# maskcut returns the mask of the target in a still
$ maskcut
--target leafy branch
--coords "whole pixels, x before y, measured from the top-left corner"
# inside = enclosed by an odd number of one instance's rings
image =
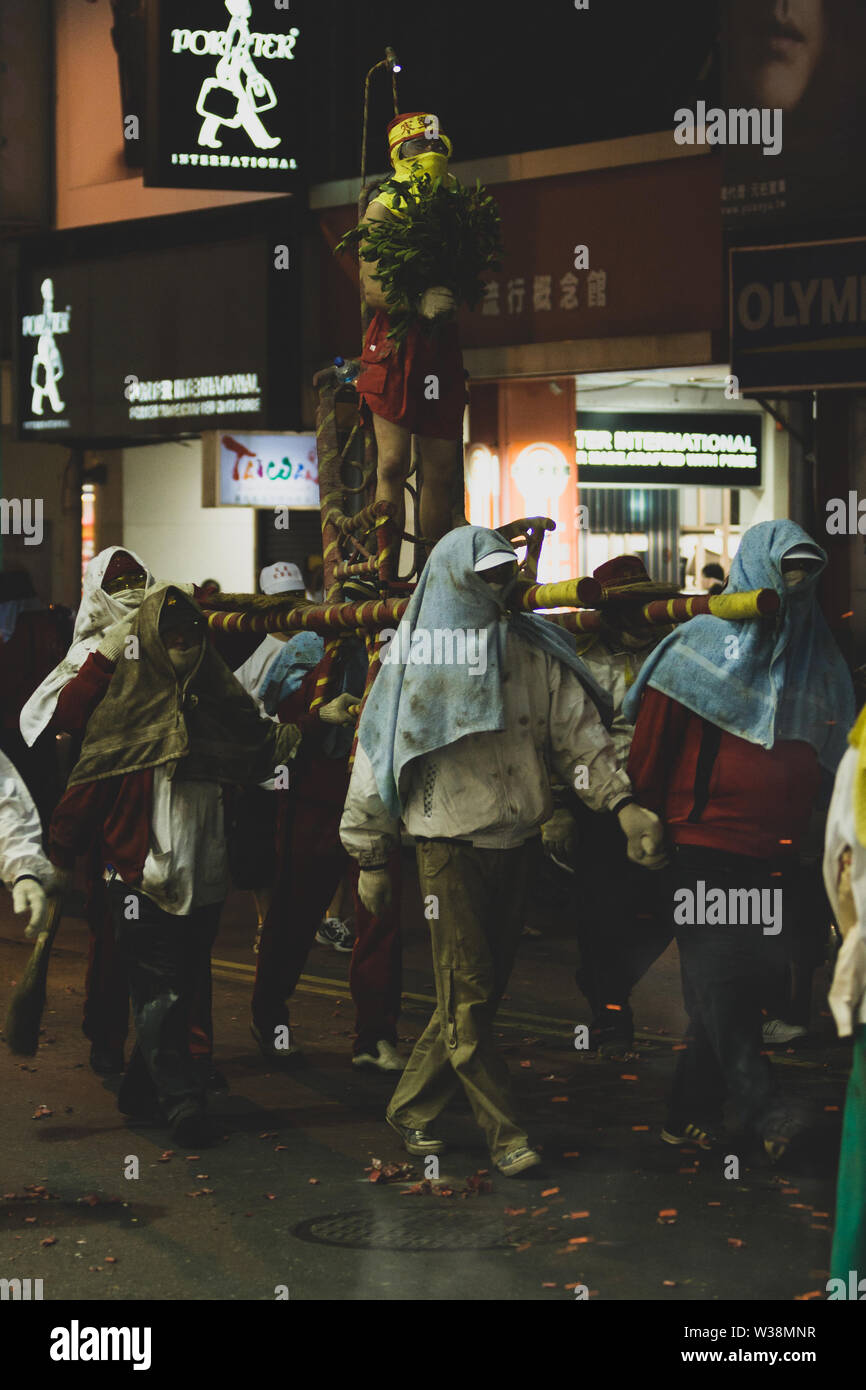
[[[362,260],[378,263],[377,273],[387,303],[391,329],[388,337],[402,344],[413,321],[419,318],[420,301],[428,288],[441,285],[451,290],[457,302],[475,309],[484,292],[484,273],[502,268],[501,218],[496,203],[478,181],[473,189],[457,184],[448,187],[440,180],[424,176],[411,184],[389,179],[380,191],[394,194],[396,216],[386,221],[360,223],[342,238],[335,252],[357,251]],[[435,321],[419,320],[425,328],[435,327]]]

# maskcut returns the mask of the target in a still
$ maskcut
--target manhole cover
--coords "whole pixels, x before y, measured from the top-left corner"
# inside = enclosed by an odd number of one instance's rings
[[[539,1219],[509,1218],[500,1213],[478,1213],[463,1204],[445,1206],[445,1199],[439,1199],[435,1207],[417,1201],[407,1210],[366,1209],[321,1216],[304,1221],[294,1228],[293,1234],[302,1240],[334,1246],[401,1251],[507,1249],[526,1242],[543,1243],[565,1239],[561,1227],[546,1224]]]

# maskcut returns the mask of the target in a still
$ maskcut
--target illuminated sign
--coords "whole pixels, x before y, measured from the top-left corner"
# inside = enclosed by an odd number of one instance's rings
[[[146,185],[285,192],[297,182],[301,162],[301,139],[303,42],[300,30],[290,17],[287,7],[260,0],[165,0],[151,0],[148,9],[148,97],[145,127],[145,181]]]
[[[575,437],[579,484],[616,483],[645,486],[656,483],[669,488],[687,485],[726,487],[761,487],[761,433],[763,418],[758,412],[750,413],[609,412],[581,411]]]
[[[773,390],[794,391],[866,384],[866,277],[863,273],[866,237],[773,246],[730,248],[730,279],[731,368],[743,393]]]
[[[41,284],[42,309],[40,313],[24,315],[22,322],[22,338],[37,338],[36,349],[30,366],[29,385],[32,390],[30,401],[30,418],[23,423],[26,430],[60,430],[69,428],[69,420],[64,417],[65,403],[60,394],[60,383],[65,371],[61,353],[56,341],[57,335],[70,333],[71,308],[68,304],[64,311],[54,311],[54,281],[47,276]],[[51,414],[45,415],[46,400]]]
[[[207,432],[204,438],[205,505],[280,507],[298,510],[319,508],[318,459],[315,434],[293,433],[272,434],[253,432]]]
[[[18,289],[20,319],[16,358],[19,437],[104,445],[226,428],[278,430],[298,427],[299,366],[297,269],[277,270],[274,261],[274,245],[291,246],[290,265],[296,267],[291,198],[259,202],[252,231],[249,206],[58,233],[21,244]]]

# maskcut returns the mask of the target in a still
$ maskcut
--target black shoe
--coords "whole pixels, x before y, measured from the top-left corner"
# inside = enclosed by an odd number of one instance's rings
[[[98,1075],[103,1076],[118,1075],[124,1071],[124,1061],[123,1048],[114,1048],[93,1043],[91,1047],[89,1060],[91,1069]]]
[[[263,1056],[269,1060],[294,1066],[303,1063],[306,1059],[302,1049],[294,1040],[294,1034],[289,1026],[288,1030],[287,1046],[278,1048],[275,1041],[270,1040],[274,1037],[274,1029],[262,1030],[251,1020],[250,1030]]]
[[[633,1017],[630,1006],[626,1004],[619,1008],[606,1006],[593,1020],[590,1026],[590,1049],[596,1051],[601,1056],[616,1056],[633,1049],[634,1043]]]
[[[212,1119],[202,1111],[180,1113],[171,1123],[171,1132],[174,1139],[180,1146],[197,1148],[213,1146],[220,1139],[220,1132]]]

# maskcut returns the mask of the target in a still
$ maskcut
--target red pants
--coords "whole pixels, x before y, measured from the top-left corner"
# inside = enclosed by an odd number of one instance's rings
[[[350,872],[354,892],[358,870],[341,845],[338,832],[343,805],[321,805],[299,795],[288,821],[273,897],[261,933],[252,1008],[253,1022],[267,1036],[276,1026],[290,1022],[286,1002],[297,986],[322,917],[347,868]],[[374,919],[361,904],[355,891],[356,937],[348,980],[356,1009],[355,1054],[373,1050],[380,1039],[396,1044],[401,994],[400,883],[400,853],[396,851],[389,864],[392,877],[393,903],[387,914]]]

